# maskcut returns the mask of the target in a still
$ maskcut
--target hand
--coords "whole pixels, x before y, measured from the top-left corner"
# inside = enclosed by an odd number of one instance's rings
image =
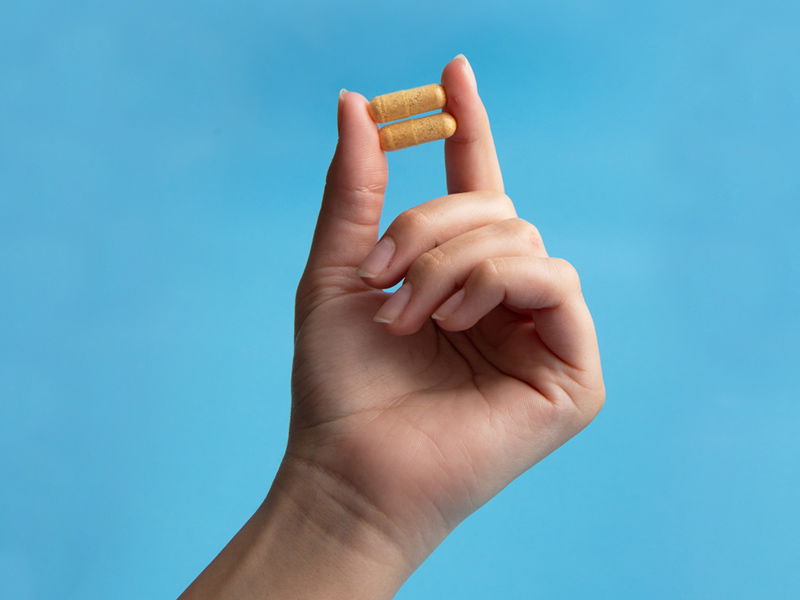
[[[448,95],[447,110],[457,119],[458,131],[445,142],[448,195],[422,203],[397,217],[376,247],[388,166],[363,96],[345,92],[339,102],[339,142],[330,170],[309,258],[296,295],[295,352],[292,379],[293,406],[287,452],[266,501],[213,562],[198,577],[180,598],[344,598],[387,599],[456,525],[516,477],[583,428],[602,407],[604,391],[594,328],[574,269],[565,261],[548,257],[536,228],[519,217],[505,194],[488,122],[469,63],[461,56],[446,65],[441,79]],[[392,296],[380,290],[403,280],[403,286]]]
[[[581,430],[602,407],[604,391],[596,336],[575,269],[564,260],[548,257],[536,227],[518,217],[504,189],[488,121],[469,63],[459,56],[446,66],[441,78],[448,95],[447,110],[457,119],[457,133],[445,142],[448,194],[406,210],[389,226],[376,253],[364,261],[376,244],[388,166],[363,97],[351,91],[341,96],[339,110],[340,139],[330,170],[309,259],[297,291],[292,423],[286,460],[335,483],[337,499],[396,545],[414,567],[458,524],[521,473]],[[404,279],[404,285],[391,297],[381,290]]]

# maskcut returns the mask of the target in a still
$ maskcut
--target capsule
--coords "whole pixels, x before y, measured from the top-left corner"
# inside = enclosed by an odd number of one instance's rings
[[[442,112],[437,114],[419,118],[411,119],[383,126],[379,131],[381,147],[386,151],[392,151],[452,136],[456,130],[456,120],[448,113]]]
[[[443,108],[446,103],[446,96],[444,88],[438,84],[427,85],[377,96],[369,102],[368,109],[373,120],[379,123],[383,123],[405,118],[410,116]]]

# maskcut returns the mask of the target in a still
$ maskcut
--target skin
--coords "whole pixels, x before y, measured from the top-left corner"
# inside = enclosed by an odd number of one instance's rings
[[[459,127],[445,143],[448,195],[424,202],[400,214],[385,233],[396,251],[381,273],[365,258],[376,245],[388,170],[375,123],[368,117],[366,98],[352,91],[340,94],[338,113],[339,141],[329,172],[308,261],[297,290],[292,385],[293,407],[286,454],[268,496],[251,519],[181,597],[186,598],[391,598],[410,574],[458,524],[516,477],[583,429],[601,409],[605,396],[595,330],[574,268],[562,259],[549,257],[536,227],[517,216],[513,202],[506,196],[488,121],[470,64],[460,55],[447,64],[442,74],[450,111]],[[385,305],[392,295],[381,290],[404,280],[404,289]]]

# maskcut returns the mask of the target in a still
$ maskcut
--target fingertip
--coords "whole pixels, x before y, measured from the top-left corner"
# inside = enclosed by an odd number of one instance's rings
[[[383,274],[376,275],[357,268],[356,270],[356,274],[364,284],[376,290],[385,290],[393,285],[397,283],[397,281],[387,281]]]
[[[477,92],[477,81],[473,70],[467,58],[462,53],[455,57],[444,67],[441,77],[441,82],[446,91],[448,107],[452,109],[453,107],[463,103],[469,99],[479,99]]]
[[[366,98],[361,94],[357,92],[348,90],[344,88],[340,91],[339,97],[341,102],[360,102],[366,105],[367,101]]]
[[[360,152],[366,152],[370,154],[378,153],[383,154],[378,133],[378,126],[369,115],[367,99],[360,93],[342,89],[339,96],[338,124],[339,142],[348,146],[358,148]]]
[[[459,53],[445,67],[442,74],[443,86],[445,79],[452,83],[452,78],[454,77],[462,81],[464,86],[470,88],[474,91],[477,91],[477,81],[473,70],[471,64],[464,54]]]
[[[436,325],[436,326],[445,331],[452,332],[456,332],[465,330],[467,328],[460,326],[456,320],[451,318],[445,319],[433,319],[433,321]]]
[[[447,96],[447,103],[444,110],[453,115],[458,125],[454,134],[450,139],[455,142],[472,140],[485,134],[488,118],[482,101],[478,93],[475,75],[469,62],[463,54],[459,54],[446,65],[442,73],[442,85],[445,89]]]
[[[381,323],[386,331],[398,337],[412,335],[418,333],[422,328],[423,324],[412,324],[402,323],[397,320],[391,322]]]
[[[340,129],[345,119],[352,120],[354,116],[358,117],[358,104],[365,104],[365,99],[361,94],[343,88],[339,91],[338,98],[338,108]]]

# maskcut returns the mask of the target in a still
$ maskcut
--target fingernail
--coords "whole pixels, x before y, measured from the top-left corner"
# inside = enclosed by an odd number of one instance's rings
[[[337,131],[341,134],[342,116],[342,99],[344,95],[347,91],[346,89],[342,88],[338,94],[337,111]]]
[[[448,299],[432,314],[431,318],[438,320],[444,320],[450,317],[458,308],[462,302],[465,294],[464,288],[462,288],[456,292]]]
[[[360,277],[369,278],[377,276],[387,268],[391,259],[395,253],[396,247],[394,240],[390,237],[384,236],[375,246],[361,263],[357,269],[357,273]]]
[[[475,75],[470,63],[464,54],[458,54],[453,60],[460,60],[464,63],[471,81],[473,88],[477,90],[477,83]]]
[[[373,317],[374,322],[386,323],[390,323],[396,319],[402,312],[409,302],[412,292],[410,283],[404,282],[402,286],[394,292],[390,298],[386,300]]]

